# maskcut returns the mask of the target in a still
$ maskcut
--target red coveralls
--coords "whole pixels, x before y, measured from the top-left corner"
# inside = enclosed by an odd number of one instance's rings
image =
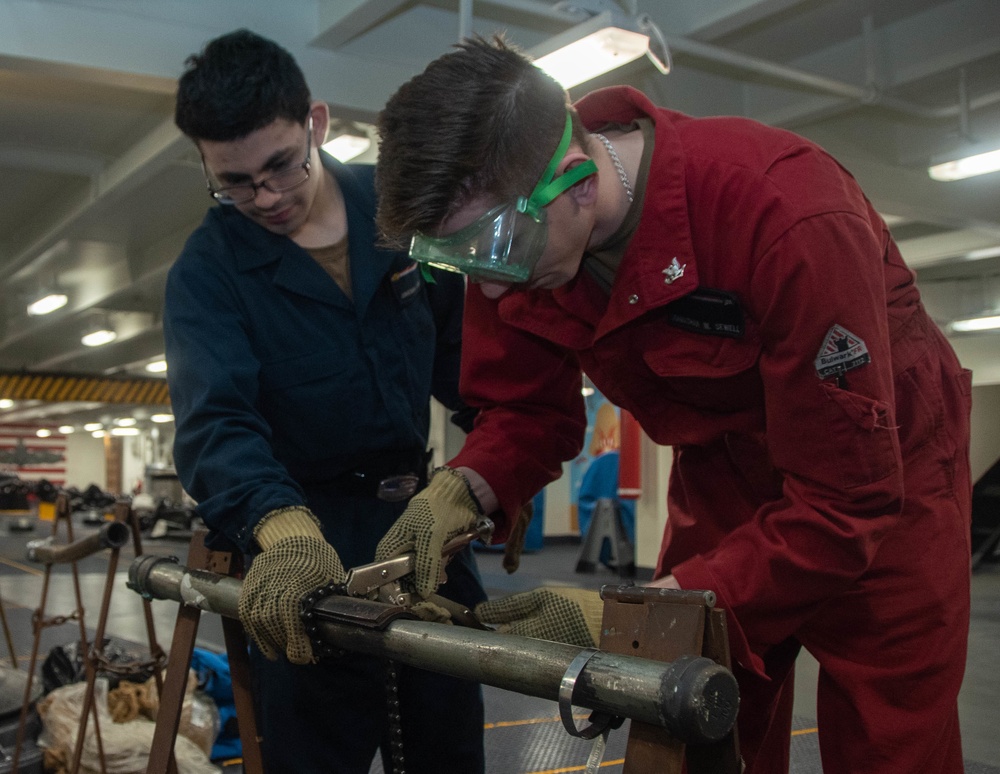
[[[734,668],[741,686],[740,741],[751,773],[787,772],[794,658],[802,645],[819,661],[818,721],[823,770],[836,774],[963,772],[956,700],[965,667],[969,611],[969,517],[968,419],[972,381],[921,305],[914,282],[884,224],[849,174],[819,148],[801,137],[739,118],[693,118],[657,107],[633,89],[615,88],[594,92],[576,105],[591,130],[648,116],[655,122],[655,146],[641,217],[608,297],[585,271],[555,291],[513,291],[491,302],[471,284],[466,309],[461,390],[469,403],[483,408],[476,427],[453,462],[480,472],[495,491],[508,518],[580,451],[585,425],[580,368],[609,400],[633,413],[653,441],[675,448],[668,496],[669,516],[655,575],[673,574],[683,588],[713,589],[729,617]]]

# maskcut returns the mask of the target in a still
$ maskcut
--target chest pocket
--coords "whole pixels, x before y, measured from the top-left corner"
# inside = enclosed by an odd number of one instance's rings
[[[662,378],[675,377],[716,378],[732,376],[747,370],[755,364],[761,354],[761,343],[748,322],[746,335],[741,338],[729,338],[690,332],[667,325],[660,325],[642,337],[642,358],[653,373]]]
[[[279,392],[327,379],[344,370],[344,363],[327,354],[311,352],[261,364],[261,393]]]
[[[700,288],[694,292],[646,315],[635,332],[642,358],[653,373],[660,378],[720,378],[733,376],[749,369],[756,363],[762,349],[756,322],[747,316],[735,294],[709,288]]]
[[[749,409],[756,409],[761,405],[762,390],[756,366],[762,349],[760,341],[748,323],[746,335],[741,338],[729,338],[690,332],[662,324],[650,327],[640,338],[641,358],[662,395],[669,395],[678,403],[713,414],[731,414]]]
[[[763,427],[763,390],[757,367],[762,348],[755,324],[747,319],[744,335],[740,338],[694,333],[669,324],[660,310],[604,338],[583,359],[586,368],[594,368],[601,383],[597,385],[609,399],[633,412],[657,443],[705,443],[725,431],[752,432]]]
[[[264,363],[261,368],[259,406],[271,427],[273,435],[272,440],[277,456],[284,461],[324,459],[339,450],[341,444],[349,444],[360,432],[358,424],[372,415],[371,390],[367,388],[368,380],[357,358],[339,357],[331,351],[304,354]]]

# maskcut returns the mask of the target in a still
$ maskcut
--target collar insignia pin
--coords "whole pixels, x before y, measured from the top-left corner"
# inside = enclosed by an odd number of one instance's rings
[[[668,267],[662,271],[665,276],[665,283],[669,285],[682,277],[686,268],[686,264],[680,264],[675,256]]]

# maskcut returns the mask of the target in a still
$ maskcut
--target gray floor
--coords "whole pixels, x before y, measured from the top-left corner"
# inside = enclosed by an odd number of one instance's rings
[[[959,699],[967,773],[1000,774],[1000,701],[1000,669],[996,666],[1000,636],[1000,564],[987,565],[973,576],[973,611],[966,679]],[[583,770],[591,745],[571,737],[563,731],[555,703],[487,687],[485,691],[487,707],[486,740],[490,774],[546,774]],[[33,642],[31,619],[40,604],[43,579],[42,568],[25,560],[25,543],[49,535],[52,526],[42,523],[32,532],[12,532],[13,520],[0,517],[0,593],[13,636],[20,669],[26,669]],[[503,571],[499,553],[481,551],[476,553],[486,587],[494,597],[554,582],[592,588],[619,582],[618,575],[602,567],[592,574],[575,573],[579,545],[555,540],[539,552],[523,555],[521,569],[512,576]],[[815,732],[815,701],[816,663],[805,653],[797,664],[797,683],[792,761],[792,774],[820,773]],[[113,587],[107,630],[111,636],[143,644],[148,640],[139,597],[123,586],[132,556],[131,545],[121,550]],[[88,629],[94,630],[107,577],[109,551],[81,560],[78,567]],[[50,617],[73,611],[73,583],[67,567],[57,565],[52,573],[45,613]],[[156,638],[165,649],[169,647],[177,606],[171,602],[154,602],[153,607]],[[78,626],[72,622],[43,630],[39,650],[43,658],[52,646],[78,640]],[[214,615],[202,615],[197,645],[212,650],[223,649],[220,620]],[[612,734],[601,771],[621,771],[628,726]],[[183,562],[188,544],[184,540],[145,541],[143,553],[179,556]],[[86,536],[94,528],[74,522],[74,536]],[[11,663],[5,642],[0,644],[3,663]]]

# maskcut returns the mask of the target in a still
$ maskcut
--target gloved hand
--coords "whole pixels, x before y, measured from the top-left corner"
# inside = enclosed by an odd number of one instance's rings
[[[505,542],[504,553],[502,561],[502,565],[508,574],[512,574],[518,569],[521,555],[523,551],[529,526],[532,520],[534,512],[534,503],[529,500],[520,510]]]
[[[452,538],[471,528],[482,513],[467,480],[460,472],[447,468],[439,468],[427,487],[412,498],[406,509],[380,541],[376,549],[376,560],[383,560],[410,551],[415,553],[414,572],[416,593],[426,599],[437,589],[444,563],[442,552],[444,544]]]
[[[313,660],[313,651],[300,617],[300,601],[313,590],[330,582],[341,583],[347,578],[340,559],[335,550],[323,537],[318,520],[306,507],[293,506],[272,511],[255,527],[254,536],[262,551],[253,561],[243,582],[238,607],[239,618],[247,632],[268,659],[275,660],[278,652],[284,651],[290,663],[307,664]]]
[[[543,587],[534,590],[484,602],[476,606],[474,613],[482,623],[497,625],[497,631],[584,647],[597,647],[600,641],[601,627],[604,603],[597,591],[568,587]]]

